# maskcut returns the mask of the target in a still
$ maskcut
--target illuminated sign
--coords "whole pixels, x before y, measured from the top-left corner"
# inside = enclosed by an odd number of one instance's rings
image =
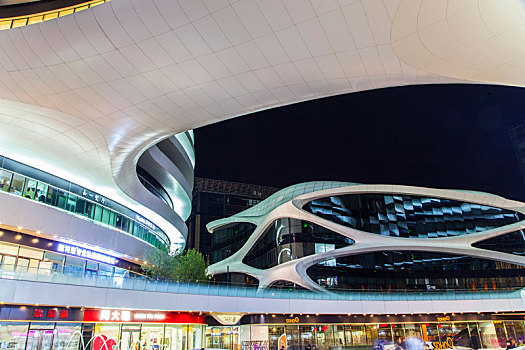
[[[83,196],[90,199],[100,203],[105,204],[105,198],[101,196],[90,192],[85,189],[84,189],[82,193]]]
[[[213,313],[212,316],[223,325],[233,325],[237,324],[240,320],[242,318],[243,314],[235,314],[217,313]]]
[[[449,316],[444,316],[446,317],[437,317],[437,321],[440,322],[446,322],[451,320]]]
[[[433,349],[437,350],[446,349],[453,349],[454,347],[453,340],[451,337],[447,337],[447,340],[442,342],[438,341],[439,342],[432,342],[433,348]]]
[[[40,308],[37,308],[33,310],[33,318],[36,319],[56,319],[58,315],[58,319],[68,319],[69,311],[68,309],[60,309],[62,310],[54,309],[49,309],[45,310]]]
[[[201,315],[184,312],[176,312],[168,311],[164,312],[160,311],[134,310],[108,309],[85,309],[83,322],[125,322],[156,323],[170,323],[203,324],[205,323],[205,316]]]
[[[114,321],[118,322],[141,321],[160,321],[165,319],[165,313],[145,312],[135,312],[127,310],[111,310],[105,309],[100,311],[99,320],[102,321]]]
[[[49,321],[53,320],[58,321],[68,321],[72,319],[78,319],[78,310],[60,307],[35,307],[27,310],[27,318],[31,320],[36,320]]]
[[[134,319],[137,320],[164,320],[165,318],[165,314],[159,313],[135,313],[134,315]]]
[[[141,216],[136,214],[135,213],[135,217],[137,221],[144,225],[152,230],[156,230],[156,226],[152,223]]]
[[[89,259],[94,260],[108,264],[115,265],[118,261],[116,258],[97,252],[87,249],[67,244],[59,243],[58,246],[57,251],[67,254]]]
[[[288,318],[286,319],[286,323],[298,323],[300,322],[299,317],[294,317],[296,318]]]

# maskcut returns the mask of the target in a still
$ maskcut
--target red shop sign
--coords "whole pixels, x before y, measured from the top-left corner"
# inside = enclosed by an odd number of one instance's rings
[[[162,323],[185,324],[205,324],[205,316],[186,312],[160,311],[134,310],[112,309],[85,309],[83,319],[84,322],[115,322],[120,323],[124,322],[139,323]]]

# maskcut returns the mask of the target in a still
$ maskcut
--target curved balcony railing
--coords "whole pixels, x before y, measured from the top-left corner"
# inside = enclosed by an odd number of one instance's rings
[[[199,295],[240,297],[292,299],[331,300],[374,301],[402,301],[443,300],[474,300],[497,299],[521,299],[521,289],[477,290],[479,291],[467,290],[417,291],[392,291],[388,292],[352,290],[341,290],[334,293],[325,293],[285,288],[260,290],[256,288],[232,284],[216,283],[208,281],[198,282],[183,282],[161,281],[150,279],[125,276],[97,276],[80,273],[67,273],[49,272],[44,274],[15,271],[13,267],[7,268],[1,267],[0,272],[0,278],[5,279],[59,284],[68,285],[142,291]]]
[[[20,27],[37,23],[53,19],[81,11],[104,3],[111,0],[94,0],[71,6],[42,12],[28,15],[14,17],[4,18],[0,18],[0,30],[3,30]]]

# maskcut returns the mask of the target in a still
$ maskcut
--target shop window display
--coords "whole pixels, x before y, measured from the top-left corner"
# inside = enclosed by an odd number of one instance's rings
[[[21,350],[25,348],[27,337],[29,325],[28,323],[20,323],[14,324],[6,322],[0,322],[0,349],[6,349]]]
[[[409,350],[470,349],[497,349],[506,347],[506,342],[514,339],[517,345],[524,345],[525,325],[523,321],[478,321],[480,322],[408,323],[330,324],[278,325],[268,325],[269,350],[279,350],[279,338],[285,333],[287,341],[287,350],[359,350],[363,349],[392,350],[398,349]]]
[[[70,324],[66,323],[57,323],[56,327],[54,331],[53,344],[53,350],[74,350],[85,348],[81,343],[81,325],[77,323]]]

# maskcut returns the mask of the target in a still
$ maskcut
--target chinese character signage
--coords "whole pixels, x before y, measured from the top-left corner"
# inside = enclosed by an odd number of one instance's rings
[[[48,319],[56,320],[54,319],[64,320],[68,320],[69,318],[69,310],[68,308],[62,309],[54,308],[50,309],[37,308],[33,309],[33,319],[42,319],[50,320]]]
[[[76,256],[93,260],[101,262],[108,264],[115,265],[118,261],[116,258],[94,251],[80,247],[63,243],[59,243],[58,246],[57,251],[63,253]]]
[[[62,322],[60,321],[69,322],[73,321],[76,322],[81,322],[83,318],[83,313],[81,309],[77,307],[55,306],[43,306],[5,305],[0,308],[0,319],[7,320],[16,320],[52,322]]]
[[[106,201],[105,198],[97,194],[92,193],[84,189],[82,192],[82,196],[83,196],[87,198],[100,203],[105,204]]]

